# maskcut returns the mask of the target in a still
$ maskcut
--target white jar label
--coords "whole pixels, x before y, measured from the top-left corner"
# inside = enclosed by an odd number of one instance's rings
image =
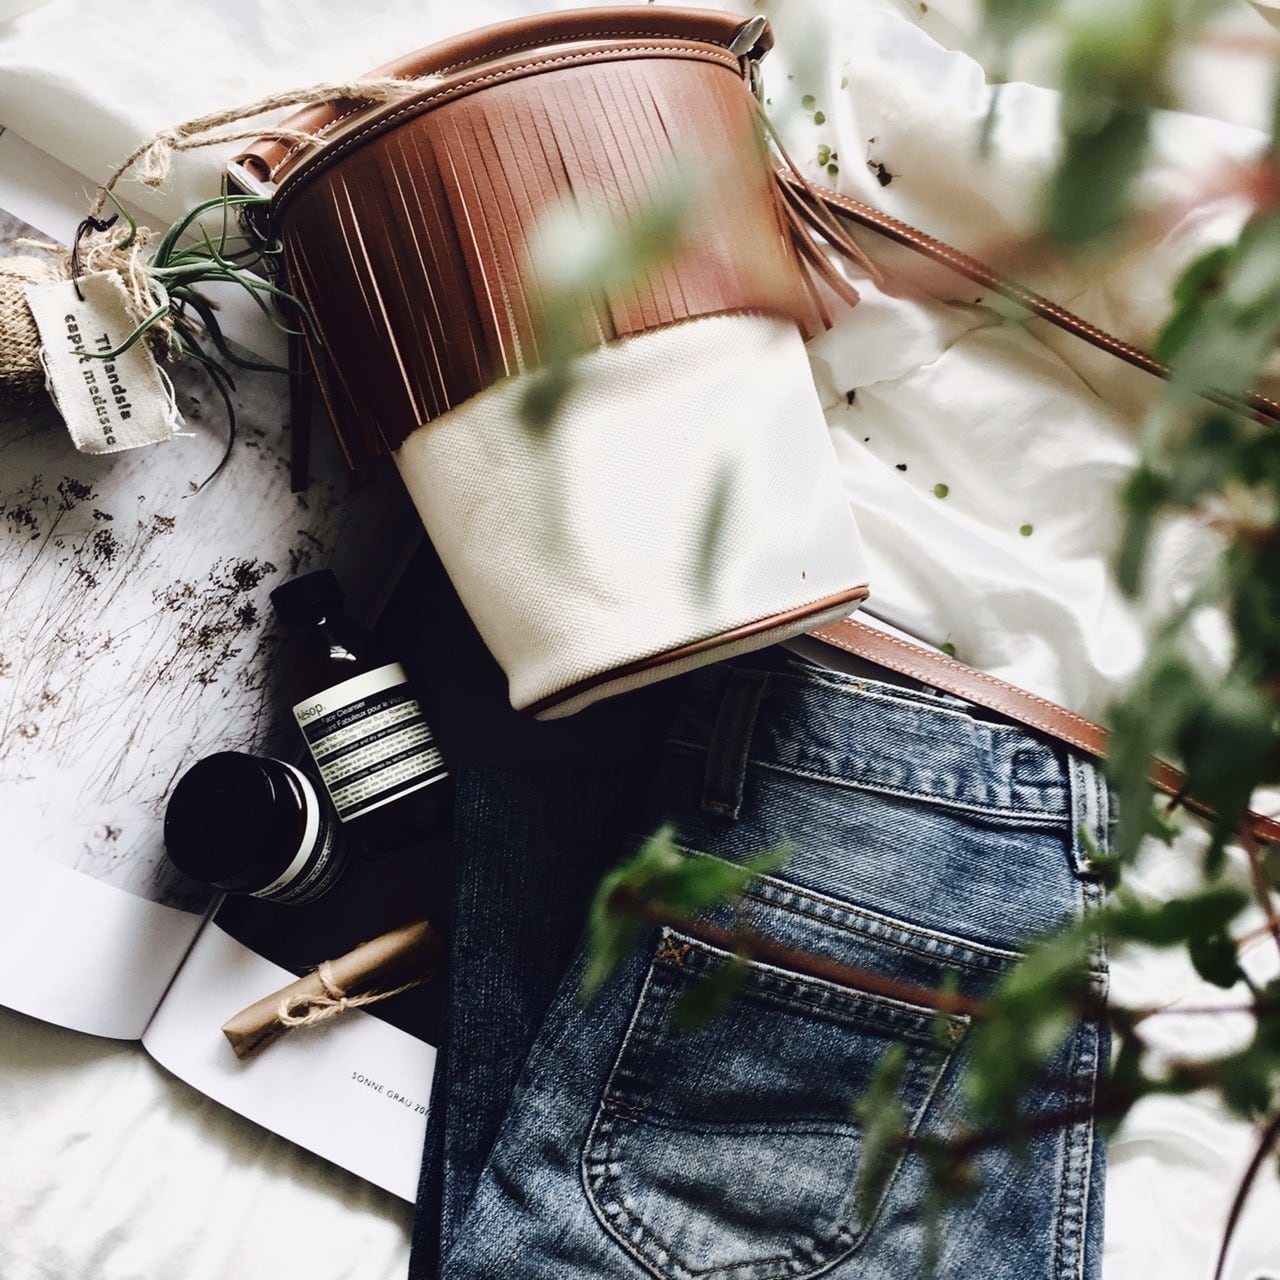
[[[253,892],[252,896],[290,904],[302,904],[310,902],[321,896],[331,888],[345,867],[346,849],[339,834],[339,826],[321,801],[308,777],[286,762],[281,762],[295,779],[304,797],[305,815],[303,835],[296,853],[290,864],[275,881]]]
[[[410,691],[402,666],[392,663],[352,678],[294,705],[293,711],[339,817],[345,822],[445,778],[446,770],[419,703]]]

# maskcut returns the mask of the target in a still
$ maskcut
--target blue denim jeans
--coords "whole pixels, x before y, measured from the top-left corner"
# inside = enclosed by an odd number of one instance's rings
[[[942,1048],[931,1009],[755,961],[726,1014],[684,1031],[671,1016],[678,999],[725,955],[679,929],[657,928],[589,1006],[579,1000],[580,959],[568,959],[591,879],[621,851],[613,833],[631,805],[633,839],[669,822],[686,854],[738,860],[784,843],[794,851],[782,870],[750,888],[736,921],[780,944],[931,988],[948,980],[975,997],[990,989],[1029,940],[1085,912],[1101,890],[1088,870],[1083,832],[1105,849],[1110,830],[1109,795],[1092,765],[944,694],[826,671],[776,649],[697,672],[679,681],[683,702],[651,779],[601,769],[558,778],[511,769],[470,772],[459,778],[459,847],[453,1017],[432,1119],[411,1275],[415,1278],[778,1280],[812,1276],[898,1279],[924,1274],[928,1173],[921,1155],[902,1155],[877,1202],[864,1212],[857,1194],[863,1135],[851,1109],[889,1045],[907,1046],[899,1098],[910,1134],[945,1136],[966,1129],[960,1086],[966,1059],[967,1023],[953,1016]],[[1018,1152],[993,1145],[977,1157],[982,1189],[938,1219],[936,1275],[957,1280],[1068,1280],[1099,1274],[1104,1147],[1087,1120],[1048,1131]],[[1026,1106],[1035,1114],[1087,1106],[1107,1062],[1105,1029],[1089,1021],[1078,1026]],[[709,918],[734,923],[727,908]]]

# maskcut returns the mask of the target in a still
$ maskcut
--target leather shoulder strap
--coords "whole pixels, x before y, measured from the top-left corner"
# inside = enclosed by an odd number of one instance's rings
[[[810,632],[816,639],[885,668],[906,675],[988,709],[1095,758],[1106,758],[1110,736],[1101,726],[1053,702],[941,654],[850,618]],[[1004,277],[988,265],[868,205],[810,182],[789,162],[776,173],[798,217],[845,256],[849,256],[840,237],[831,235],[831,214],[853,221],[917,252],[1133,366],[1167,381],[1172,371],[1144,351],[1087,322],[1065,308]],[[1167,762],[1154,760],[1149,774],[1152,785],[1191,811],[1212,820],[1214,811],[1187,792],[1187,777]],[[1255,420],[1273,425],[1280,422],[1280,404],[1256,393],[1237,398],[1208,389],[1204,398],[1250,414]],[[1266,842],[1280,841],[1280,820],[1249,810],[1243,823],[1255,839]]]
[[[844,246],[831,235],[830,220],[832,213],[865,227],[932,260],[1065,331],[1135,367],[1167,381],[1173,375],[1169,367],[1141,349],[1105,331],[1058,304],[1005,277],[985,263],[869,205],[809,181],[793,166],[787,165],[778,169],[777,177],[784,190],[791,192],[793,205],[815,233],[832,242],[837,251],[848,256]],[[1254,392],[1238,397],[1208,389],[1200,393],[1208,400],[1248,414],[1259,422],[1280,424],[1280,404]]]
[[[885,632],[853,617],[819,628],[809,634],[828,645],[981,706],[1100,760],[1107,755],[1109,736],[1103,727],[1057,704],[937,652]],[[1191,811],[1209,819],[1215,816],[1212,810],[1187,793],[1187,777],[1168,763],[1155,760],[1149,778],[1154,787]],[[1251,834],[1262,842],[1280,841],[1280,820],[1250,811],[1245,820]]]

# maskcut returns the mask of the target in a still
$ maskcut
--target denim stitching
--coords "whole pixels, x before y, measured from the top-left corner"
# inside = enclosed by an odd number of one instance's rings
[[[795,1280],[825,1271],[845,1260],[869,1237],[905,1159],[905,1149],[899,1156],[880,1199],[864,1221],[856,1221],[857,1231],[840,1221],[825,1240],[814,1239],[791,1254],[707,1269],[689,1269],[676,1258],[671,1245],[628,1209],[620,1191],[609,1186],[610,1167],[620,1165],[618,1121],[633,1123],[644,1108],[618,1097],[613,1087],[621,1075],[623,1083],[639,1084],[623,1064],[632,1041],[651,1034],[675,998],[675,990],[662,991],[656,979],[664,967],[669,977],[686,967],[658,958],[677,934],[664,927],[644,979],[633,1016],[620,1045],[609,1080],[583,1147],[580,1163],[580,1182],[599,1223],[637,1264],[652,1275],[679,1280]],[[906,1097],[911,1119],[906,1131],[910,1137],[919,1131],[941,1084],[956,1057],[957,1040],[942,1051],[935,1042],[920,1039],[910,1053],[917,1067],[909,1079],[922,1087]],[[688,1133],[722,1131],[704,1121],[665,1125],[663,1112],[649,1107],[644,1113],[648,1125]],[[780,1125],[761,1124],[722,1130],[744,1134],[778,1134]],[[830,1122],[808,1129],[803,1122],[799,1126],[784,1125],[785,1132],[829,1135],[834,1131]],[[933,1011],[914,1012],[906,1005],[900,1018],[931,1022]],[[793,981],[808,985],[833,986],[799,975]],[[691,938],[694,953],[715,951]],[[801,1255],[807,1255],[808,1267],[800,1269]],[[770,974],[755,974],[759,978],[774,980]],[[618,1114],[627,1109],[635,1116]]]
[[[670,1244],[634,1216],[619,1196],[612,1201],[612,1209],[598,1201],[591,1187],[585,1187],[589,1201],[603,1227],[640,1267],[652,1275],[662,1277],[665,1273],[679,1280],[787,1280],[794,1272],[785,1271],[759,1276],[753,1274],[756,1268],[790,1264],[792,1259],[785,1256],[757,1260],[724,1268],[700,1269],[685,1268],[675,1258]],[[617,1154],[614,1142],[614,1126],[606,1121],[600,1125],[607,1153],[600,1163],[600,1171],[591,1178],[603,1193],[609,1164],[617,1164]],[[659,1257],[651,1261],[639,1251],[643,1241],[657,1246]],[[624,1235],[621,1227],[616,1227],[607,1219],[622,1219],[632,1225],[632,1230]],[[583,1178],[587,1176],[584,1151]]]
[[[932,958],[938,956],[981,967],[1003,967],[1021,957],[1021,951],[995,947],[978,941],[961,938],[870,911],[863,907],[819,894],[810,888],[772,877],[759,877],[744,896],[807,916],[841,929],[890,942]],[[708,857],[714,856],[683,846],[679,846],[686,855]],[[913,945],[918,941],[926,945],[919,947]]]
[[[761,700],[764,695],[768,677],[760,672],[735,668],[730,672],[707,746],[701,808],[714,816],[736,819],[740,814],[751,742]]]
[[[725,1134],[745,1135],[776,1135],[783,1126],[788,1134],[803,1134],[821,1136],[837,1133],[854,1137],[862,1131],[856,1123],[828,1123],[817,1117],[788,1118],[784,1125],[753,1122],[716,1121],[701,1119],[696,1122],[671,1116],[663,1111],[649,1111],[645,1120],[651,1127],[710,1135]]]
[[[1081,1120],[1064,1129],[1062,1137],[1063,1161],[1060,1204],[1055,1233],[1055,1274],[1058,1280],[1080,1280],[1084,1273],[1086,1229],[1096,1137],[1092,1123]],[[1096,768],[1073,756],[1069,760],[1073,815],[1076,819],[1073,852],[1077,867],[1083,869],[1086,854],[1078,829],[1086,826],[1098,847],[1107,848],[1110,823],[1110,795]],[[1102,1033],[1097,1021],[1080,1023],[1073,1037],[1067,1098],[1069,1107],[1082,1110],[1091,1106],[1096,1098],[1103,1044]],[[1101,898],[1101,886],[1085,877],[1079,881],[1079,912],[1084,916]],[[1093,986],[1106,996],[1106,964],[1098,945],[1092,963]]]
[[[768,771],[795,776],[841,788],[888,796],[988,820],[992,825],[1054,827],[1065,825],[1064,819],[1042,808],[996,807],[986,804],[972,803],[923,791],[919,786],[900,788],[859,778],[847,781],[840,778],[770,761],[751,761],[755,766]]]
[[[793,974],[757,959],[744,980],[744,989],[800,1012],[820,1012],[830,1020],[853,1021],[880,1026],[887,1024],[926,1043],[933,1043],[932,1026],[939,1013],[934,1009],[806,975]],[[705,972],[709,964],[727,958],[729,954],[689,938],[690,953],[697,959],[687,967]],[[660,954],[654,959],[655,966],[664,960]],[[960,1015],[953,1015],[966,1024],[968,1019]]]
[[[1025,826],[1030,824],[1045,829],[1067,825],[1069,819],[1062,815],[1060,806],[1030,808],[973,803],[923,791],[918,784],[907,787],[896,787],[862,777],[847,777],[848,772],[856,771],[858,759],[851,757],[844,762],[848,769],[842,770],[833,767],[819,771],[768,760],[752,759],[747,762],[752,766],[786,776],[797,777],[839,789],[888,796],[930,806],[936,809],[984,819],[994,826]],[[668,747],[696,754],[705,753],[706,745],[674,737],[668,740]]]

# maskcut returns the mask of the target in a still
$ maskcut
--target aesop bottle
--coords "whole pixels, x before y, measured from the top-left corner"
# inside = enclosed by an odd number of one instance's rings
[[[281,903],[302,904],[314,901],[334,885],[345,867],[345,844],[327,803],[307,776],[286,762],[237,752],[220,752],[197,761],[179,780],[168,801],[164,823],[165,852],[177,868],[191,878],[230,892],[244,893]]]
[[[450,782],[440,753],[402,667],[380,652],[373,634],[353,621],[344,613],[341,589],[331,571],[317,571],[286,582],[271,593],[272,604],[288,632],[285,661],[293,712],[340,821],[366,851],[376,853],[402,848],[443,827],[448,820]]]

